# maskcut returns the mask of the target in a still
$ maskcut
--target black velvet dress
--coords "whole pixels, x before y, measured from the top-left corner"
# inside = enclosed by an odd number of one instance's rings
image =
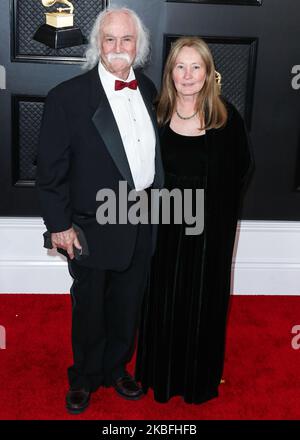
[[[168,189],[177,188],[204,188],[204,231],[199,235],[185,235],[185,224],[159,225],[157,247],[152,263],[149,286],[144,298],[138,342],[136,368],[136,378],[141,381],[144,391],[153,388],[155,401],[166,402],[173,396],[179,395],[188,403],[201,403],[218,396],[218,387],[222,376],[224,357],[226,318],[230,293],[231,262],[235,235],[242,178],[249,167],[250,157],[245,129],[241,118],[233,107],[228,125],[218,137],[219,130],[208,130],[204,136],[183,136],[176,133],[166,126],[161,137],[161,150],[165,173],[165,185]]]

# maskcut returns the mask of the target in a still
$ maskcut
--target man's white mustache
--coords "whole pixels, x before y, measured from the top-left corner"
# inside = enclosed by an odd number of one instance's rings
[[[107,56],[108,61],[110,64],[113,60],[117,59],[121,59],[124,60],[129,64],[131,63],[131,59],[129,55],[126,53],[109,53]]]

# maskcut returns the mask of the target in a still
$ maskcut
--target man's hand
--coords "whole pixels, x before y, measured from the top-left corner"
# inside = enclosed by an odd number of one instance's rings
[[[51,239],[53,248],[61,248],[67,251],[70,258],[70,259],[74,259],[74,254],[73,245],[78,249],[82,249],[76,233],[73,227],[71,227],[71,228],[65,231],[55,233],[51,233]]]

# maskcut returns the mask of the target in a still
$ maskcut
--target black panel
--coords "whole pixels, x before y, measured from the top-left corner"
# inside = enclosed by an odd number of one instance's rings
[[[33,37],[38,28],[45,23],[45,19],[44,12],[50,12],[53,8],[45,8],[39,0],[11,0],[12,38],[12,61],[20,61],[59,62],[66,62],[71,63],[82,62],[86,46],[84,45],[56,50],[34,40]],[[96,16],[106,6],[107,0],[82,0],[74,2],[74,24],[80,28],[84,36],[88,38]]]
[[[44,103],[44,98],[40,97],[19,96],[13,95],[12,98],[12,131],[13,135],[12,156],[12,171],[13,185],[20,186],[30,186],[34,185],[36,174],[36,158],[38,143],[40,129],[42,118]]]
[[[255,74],[255,70],[257,47],[257,38],[252,38],[208,37],[202,35],[203,40],[208,44],[213,55],[216,69],[222,76],[222,95],[235,105],[243,116],[250,130]],[[170,48],[171,44],[180,35],[165,35],[165,44],[164,57],[166,58]]]

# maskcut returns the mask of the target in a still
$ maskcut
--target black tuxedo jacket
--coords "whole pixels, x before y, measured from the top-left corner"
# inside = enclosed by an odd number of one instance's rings
[[[37,185],[40,204],[45,224],[50,232],[64,231],[71,227],[72,222],[77,223],[84,231],[91,255],[79,264],[105,269],[124,270],[129,264],[133,253],[138,226],[129,224],[113,224],[99,225],[96,220],[96,212],[99,204],[96,200],[96,194],[100,189],[110,188],[118,195],[119,181],[127,181],[129,191],[134,188],[132,175],[118,128],[98,74],[98,66],[88,72],[58,85],[50,91],[46,99],[39,144],[37,164]],[[155,85],[139,71],[135,72],[139,88],[155,129],[156,137],[154,188],[163,188],[163,170],[153,101],[156,94]],[[155,245],[156,227],[152,230],[153,251]]]

